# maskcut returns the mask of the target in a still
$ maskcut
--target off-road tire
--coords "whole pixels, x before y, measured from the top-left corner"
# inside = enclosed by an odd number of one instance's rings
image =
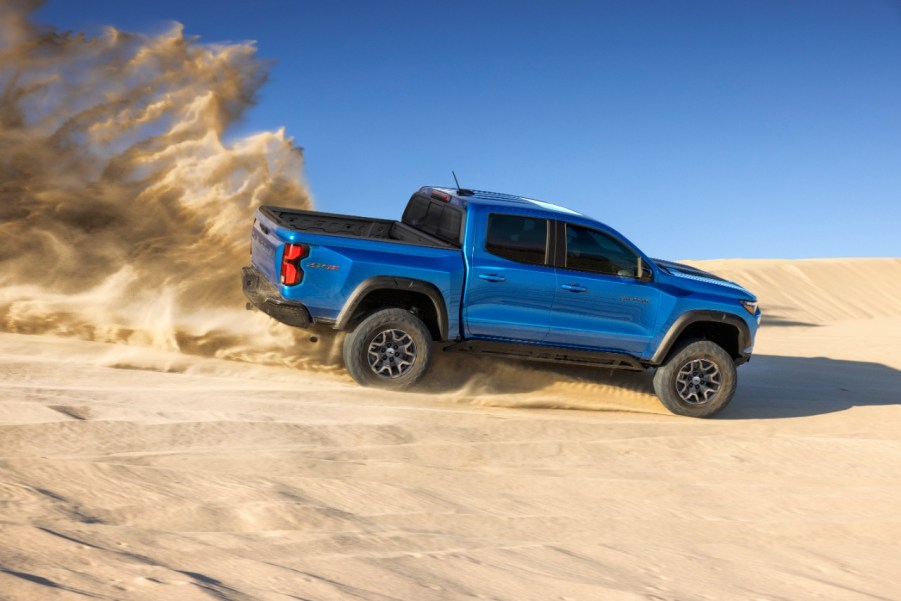
[[[736,367],[733,359],[721,346],[706,340],[687,341],[674,351],[661,366],[657,367],[653,380],[654,389],[662,404],[674,414],[685,416],[702,418],[711,417],[723,410],[730,402],[735,392],[737,381]]]
[[[351,332],[345,337],[343,348],[343,359],[350,374],[357,383],[363,386],[400,390],[411,387],[423,377],[430,366],[432,358],[432,339],[428,329],[422,321],[410,312],[400,308],[391,308],[377,311],[367,317]],[[378,352],[375,357],[371,351],[386,349],[390,353]],[[376,372],[381,367],[381,373]]]

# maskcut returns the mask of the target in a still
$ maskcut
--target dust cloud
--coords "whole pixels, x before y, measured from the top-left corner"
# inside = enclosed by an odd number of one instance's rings
[[[249,230],[254,209],[265,202],[306,209],[313,205],[302,177],[302,152],[282,129],[227,141],[226,133],[251,108],[267,76],[267,64],[257,57],[253,43],[208,44],[186,35],[179,23],[156,35],[125,32],[109,26],[96,36],[65,32],[34,22],[38,1],[0,0],[0,328],[10,332],[62,335],[228,358],[292,361],[289,350],[299,334],[258,314],[246,313],[240,287],[240,267],[248,262]]]
[[[112,343],[107,365],[180,371],[188,355],[292,366],[313,371],[340,371],[341,336],[323,336],[313,345],[306,331],[287,327],[260,313],[246,311],[240,287],[240,268],[248,262],[249,230],[255,208],[264,203],[308,209],[313,205],[302,177],[303,155],[282,129],[227,141],[228,129],[246,114],[266,80],[267,70],[251,43],[208,44],[186,35],[178,23],[158,35],[125,32],[109,26],[97,36],[60,31],[33,21],[40,3],[32,0],[0,0],[0,287],[0,331],[65,336]],[[425,391],[433,395],[492,403],[498,393],[525,394],[527,406],[560,406],[558,386],[570,387],[576,397],[599,383],[581,370],[562,376],[562,370],[444,356],[434,368]],[[630,380],[607,391],[647,394],[648,384]],[[547,398],[530,394],[562,379]]]

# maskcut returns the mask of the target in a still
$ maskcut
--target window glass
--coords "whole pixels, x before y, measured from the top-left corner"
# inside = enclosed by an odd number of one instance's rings
[[[523,216],[493,214],[489,216],[486,249],[489,253],[518,262],[541,265],[545,264],[545,258],[547,239],[547,220]]]
[[[566,268],[589,272],[626,277],[637,277],[637,255],[617,240],[601,232],[572,224],[566,224],[567,255],[566,260]]]
[[[402,218],[403,222],[426,233],[437,237],[449,243],[459,246],[463,213],[461,209],[417,194],[411,200]]]

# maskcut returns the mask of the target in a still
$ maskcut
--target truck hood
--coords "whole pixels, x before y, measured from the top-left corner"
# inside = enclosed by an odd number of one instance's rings
[[[751,300],[757,300],[755,295],[737,283],[726,280],[709,272],[685,264],[659,259],[652,259],[656,265],[666,273],[674,277],[696,282],[700,282],[732,290],[734,295]]]

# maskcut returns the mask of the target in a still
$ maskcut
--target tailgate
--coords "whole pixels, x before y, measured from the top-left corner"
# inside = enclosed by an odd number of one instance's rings
[[[257,210],[251,233],[251,264],[259,270],[270,282],[277,284],[279,280],[276,261],[276,253],[282,242],[276,235],[276,227],[272,220]]]

